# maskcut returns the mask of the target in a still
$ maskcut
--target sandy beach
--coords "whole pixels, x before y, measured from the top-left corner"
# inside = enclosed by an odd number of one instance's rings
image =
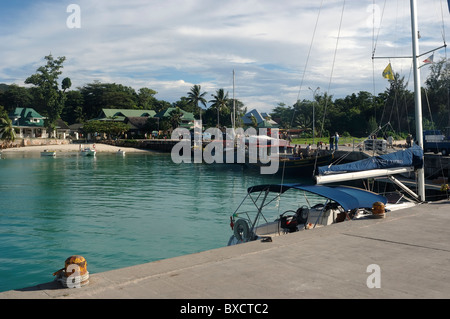
[[[90,147],[92,148],[94,144],[90,143],[91,144],[72,144],[52,145],[30,146],[3,149],[1,153],[22,152],[41,152],[45,150],[60,152],[76,152],[80,151],[80,147]],[[135,148],[125,147],[118,147],[104,144],[96,143],[95,146],[95,150],[99,153],[116,153],[119,149],[125,151],[126,153],[149,152],[148,150],[144,150]]]

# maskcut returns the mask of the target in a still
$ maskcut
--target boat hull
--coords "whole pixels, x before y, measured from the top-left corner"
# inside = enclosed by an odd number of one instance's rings
[[[43,151],[45,152],[41,152],[41,156],[50,157],[54,157],[56,156],[56,152],[54,151]]]
[[[96,155],[96,151],[94,150],[82,150],[81,153],[82,156],[88,157],[92,157]]]
[[[312,176],[317,168],[317,167],[330,164],[333,159],[333,154],[330,153],[316,157],[300,158],[291,157],[289,158],[279,157],[279,167],[277,173],[279,174],[283,173],[290,176]],[[270,165],[270,163],[266,164],[260,163],[262,162],[252,163],[247,156],[246,161],[246,166],[252,168],[259,168]]]

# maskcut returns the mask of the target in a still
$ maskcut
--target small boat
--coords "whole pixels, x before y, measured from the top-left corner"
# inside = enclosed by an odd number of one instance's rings
[[[81,150],[81,155],[84,156],[92,156],[92,157],[96,155],[96,150],[94,149],[88,148],[90,147],[86,147]]]
[[[329,225],[350,220],[366,218],[384,218],[388,212],[405,208],[404,204],[396,202],[391,204],[386,197],[370,191],[348,186],[334,186],[291,184],[268,184],[266,185],[259,185],[248,188],[246,196],[237,209],[230,218],[230,223],[233,233],[228,242],[228,246],[256,240],[270,241],[273,237]],[[272,217],[272,221],[268,221]]]
[[[43,150],[45,151],[41,152],[41,156],[47,156],[56,157],[56,153],[55,151]]]
[[[117,155],[124,156],[125,156],[125,151],[124,151],[120,149],[117,151]]]

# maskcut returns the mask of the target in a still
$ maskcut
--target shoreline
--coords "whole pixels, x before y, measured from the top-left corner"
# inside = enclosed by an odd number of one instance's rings
[[[33,152],[42,152],[45,150],[68,153],[69,152],[79,152],[81,147],[91,147],[95,144],[95,150],[99,153],[115,153],[120,150],[130,153],[147,153],[152,151],[148,150],[134,148],[130,147],[121,147],[98,143],[87,143],[88,144],[75,144],[47,145],[29,146],[25,146],[13,148],[9,148],[1,150],[2,153]]]

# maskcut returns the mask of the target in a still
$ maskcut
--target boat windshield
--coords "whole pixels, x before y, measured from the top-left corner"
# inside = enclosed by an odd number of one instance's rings
[[[249,189],[249,192],[232,216],[235,218],[241,218],[246,219],[251,227],[256,227],[260,224],[269,222],[279,218],[281,214],[288,212],[293,215],[300,207],[306,207],[310,208],[325,205],[329,199],[319,195],[295,188],[282,188],[281,185],[267,185]]]

